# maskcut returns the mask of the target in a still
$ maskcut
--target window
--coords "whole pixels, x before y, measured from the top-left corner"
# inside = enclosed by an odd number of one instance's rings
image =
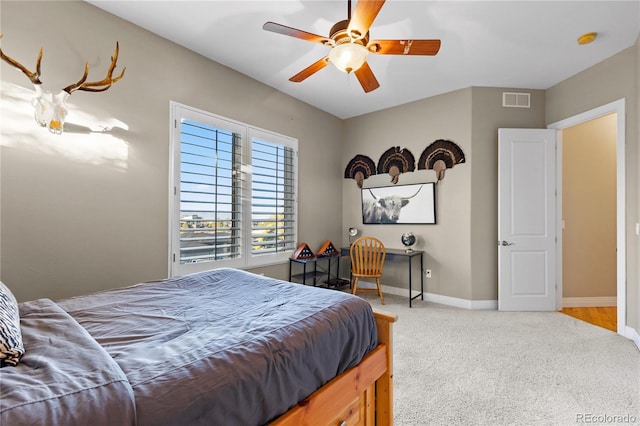
[[[252,150],[251,215],[251,255],[286,252],[294,250],[295,238],[295,181],[294,168],[295,154],[294,150],[283,145],[252,137]]]
[[[170,225],[171,238],[170,251],[170,275],[175,276],[220,267],[233,267],[242,268],[284,262],[295,249],[297,222],[296,194],[297,190],[297,140],[243,124],[172,102],[171,107],[172,139]]]

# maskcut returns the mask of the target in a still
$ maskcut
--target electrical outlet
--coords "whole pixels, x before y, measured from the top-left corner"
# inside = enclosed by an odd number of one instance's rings
[[[431,278],[432,276],[432,271],[430,269],[426,269],[425,271],[425,275],[427,278]]]

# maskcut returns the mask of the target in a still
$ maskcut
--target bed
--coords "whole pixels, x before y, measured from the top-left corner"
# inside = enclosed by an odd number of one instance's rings
[[[19,304],[20,324],[25,352],[17,366],[0,367],[0,424],[185,425],[199,424],[252,425],[392,424],[392,325],[396,316],[373,311],[367,301],[341,292],[289,283],[234,269],[221,268],[206,272],[141,284],[53,302],[47,298]]]

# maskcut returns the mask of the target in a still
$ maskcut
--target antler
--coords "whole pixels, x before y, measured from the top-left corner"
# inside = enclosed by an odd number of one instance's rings
[[[88,61],[85,65],[85,70],[83,76],[79,81],[64,88],[63,90],[69,94],[76,90],[79,90],[91,92],[100,92],[108,90],[111,86],[122,78],[126,70],[126,66],[122,71],[120,75],[115,78],[111,78],[116,66],[119,52],[119,44],[117,41],[114,56],[111,57],[111,64],[104,79],[100,81],[90,82],[85,82],[88,76],[89,68]]]
[[[424,185],[420,185],[419,189],[416,192],[416,193],[411,196],[407,197],[403,197],[402,199],[404,200],[408,200],[413,198],[418,195],[418,194],[421,190],[423,186]]]
[[[29,79],[34,85],[38,85],[42,84],[39,78],[41,74],[41,62],[43,54],[43,50],[41,47],[38,57],[36,65],[36,71],[34,72],[29,71],[27,68],[15,60],[4,54],[4,53],[0,47],[0,57],[8,63],[13,66],[21,70]],[[0,38],[2,38],[3,34],[0,34]]]
[[[89,70],[88,62],[85,65],[85,70],[81,79],[76,83],[68,86],[55,95],[49,92],[43,92],[41,88],[42,83],[39,78],[41,73],[41,61],[43,54],[43,50],[41,47],[36,65],[36,71],[32,72],[15,60],[6,55],[0,50],[0,57],[8,63],[22,71],[30,80],[35,85],[35,96],[31,102],[34,108],[34,118],[39,125],[48,128],[50,132],[57,134],[62,134],[64,127],[65,119],[68,111],[64,104],[66,99],[74,90],[81,90],[93,92],[101,92],[110,88],[113,84],[121,79],[125,74],[126,66],[120,75],[114,78],[112,76],[116,65],[119,52],[119,44],[116,43],[115,55],[111,57],[111,64],[104,79],[100,81],[90,82],[86,82]]]
[[[423,186],[421,184],[417,191],[413,195],[406,197],[401,197],[402,200],[408,200],[413,198],[418,195],[418,194],[421,190]],[[380,199],[373,193],[371,189],[368,189],[372,197],[376,200]]]

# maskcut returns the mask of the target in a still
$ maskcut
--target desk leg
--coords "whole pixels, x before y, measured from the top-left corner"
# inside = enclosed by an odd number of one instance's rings
[[[412,292],[412,256],[410,256],[409,259],[409,301],[410,309],[412,306],[412,299],[413,301]]]
[[[420,295],[421,300],[424,300],[424,255],[422,252],[420,255],[420,276],[421,280],[420,291],[419,297]],[[418,298],[418,295],[412,297],[412,262],[413,256],[409,256],[409,306],[412,307],[412,300]]]
[[[420,261],[421,260],[420,268],[421,284],[421,300],[424,300],[424,254],[423,252],[421,255]]]
[[[316,286],[317,282],[317,261],[315,261],[314,264],[313,284],[314,288]]]

